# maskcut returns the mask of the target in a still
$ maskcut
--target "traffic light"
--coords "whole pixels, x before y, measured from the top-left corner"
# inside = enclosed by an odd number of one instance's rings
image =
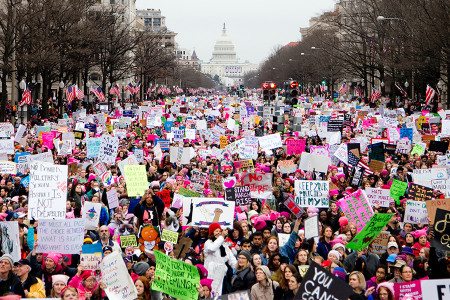
[[[285,100],[285,104],[288,105],[294,105],[298,104],[297,95],[298,97],[298,92],[297,88],[299,85],[297,81],[291,80],[292,81],[288,81],[287,87],[285,93],[286,98]]]
[[[268,101],[269,99],[269,83],[265,82],[262,87],[263,87],[263,99],[264,101]]]
[[[270,88],[270,100],[276,100],[276,84],[272,82],[271,82],[269,86]]]

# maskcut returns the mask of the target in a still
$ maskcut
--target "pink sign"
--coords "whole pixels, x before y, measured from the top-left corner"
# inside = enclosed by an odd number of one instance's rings
[[[416,300],[420,300],[422,299],[422,295],[421,284],[420,280],[419,280],[414,281],[401,283],[394,283],[394,290],[396,298],[396,299],[401,300],[405,297],[405,300],[407,295],[414,296]]]
[[[374,214],[372,208],[370,204],[360,189],[359,190],[342,199],[338,201],[337,206],[341,208],[345,215],[349,223],[352,222],[356,224],[358,232],[362,230],[366,224]]]
[[[300,139],[298,140],[294,139],[290,139],[288,140],[287,141],[287,155],[291,155],[300,154],[305,151],[306,140],[304,139]]]
[[[42,136],[43,146],[44,144],[47,148],[52,149],[53,149],[53,136],[54,136],[52,132],[44,132],[43,131]]]

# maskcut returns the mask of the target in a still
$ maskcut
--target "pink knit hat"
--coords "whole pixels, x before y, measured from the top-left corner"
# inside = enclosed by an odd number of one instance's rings
[[[60,259],[61,257],[62,259],[62,254],[53,252],[49,252],[47,256],[47,258],[48,258],[54,261],[55,264],[58,264]]]

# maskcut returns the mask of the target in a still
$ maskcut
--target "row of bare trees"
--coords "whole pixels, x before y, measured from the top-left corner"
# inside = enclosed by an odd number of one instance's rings
[[[344,81],[357,82],[365,91],[366,96],[369,88],[375,87],[384,90],[384,85],[392,96],[396,90],[394,86],[395,82],[410,82],[411,90],[416,86],[415,93],[417,97],[423,97],[426,85],[436,86],[439,82],[448,86],[448,74],[450,70],[449,50],[450,42],[450,2],[446,0],[418,0],[413,3],[407,0],[355,0],[353,1],[340,1],[336,11],[324,14],[321,18],[322,24],[312,33],[302,39],[298,45],[278,48],[267,58],[258,72],[247,75],[246,82],[249,86],[260,87],[261,83],[267,80],[275,81],[280,85],[286,79],[291,77],[304,84],[317,85],[324,80],[328,83],[336,84]]]
[[[14,78],[16,83],[14,88],[18,88],[20,80],[24,79],[27,83],[40,82],[34,90],[41,89],[43,100],[49,99],[52,85],[58,82],[75,83],[87,93],[90,88],[86,86],[89,81],[89,75],[93,72],[100,74],[101,82],[95,82],[106,92],[107,83],[113,83],[132,74],[144,74],[147,82],[159,77],[175,67],[175,58],[173,52],[164,49],[164,32],[157,33],[136,29],[133,20],[128,20],[124,17],[126,8],[120,5],[100,5],[91,0],[0,0],[0,76],[2,88],[0,110],[4,112],[8,99],[7,81]],[[42,118],[48,117],[48,101],[42,101]],[[5,120],[5,114],[0,114],[0,121]],[[21,98],[18,90],[16,102]]]

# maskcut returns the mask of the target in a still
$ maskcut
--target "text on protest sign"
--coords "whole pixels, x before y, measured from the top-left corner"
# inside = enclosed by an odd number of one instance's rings
[[[144,165],[125,165],[124,168],[126,181],[127,193],[129,197],[134,197],[138,195],[143,196],[145,192],[148,188],[148,182],[147,177],[146,170]]]
[[[345,246],[348,248],[357,251],[368,246],[378,235],[384,228],[392,217],[392,214],[376,213],[370,219],[359,233]]]
[[[119,145],[119,139],[108,135],[103,135],[99,151],[98,159],[102,161],[107,164],[114,164],[116,158]]]
[[[426,201],[430,200],[434,197],[433,193],[433,189],[413,183],[412,182],[409,186],[407,197],[408,200],[421,201]]]
[[[217,223],[223,227],[221,228],[233,228],[233,222],[235,203],[218,198],[192,198],[188,200],[193,202],[192,222],[193,226],[205,227],[209,227],[212,223]],[[184,213],[184,204],[183,207],[183,215]]]
[[[370,204],[365,197],[361,190],[359,190],[338,201],[338,205],[345,215],[348,221],[348,222],[352,222],[356,224],[358,231],[361,231],[369,220],[373,215],[373,211]]]
[[[392,199],[390,196],[390,191],[387,189],[376,188],[366,187],[365,191],[367,199],[372,206],[378,205],[381,207],[389,207],[390,200]]]
[[[117,252],[113,252],[105,257],[101,263],[100,266],[103,281],[107,287],[105,291],[109,299],[114,300],[133,300],[137,298],[137,292],[132,280],[128,272],[121,254]]]
[[[242,186],[244,187],[239,187],[227,188],[226,191],[226,200],[229,201],[234,201],[236,204],[236,206],[248,205],[251,203],[250,188],[249,186]]]
[[[260,173],[242,173],[242,186],[249,186],[251,195],[253,198],[266,199],[271,197],[272,193],[272,178],[273,174],[271,173],[266,174]]]
[[[409,295],[414,296],[416,300],[420,300],[422,299],[421,280],[417,280],[415,281],[398,283],[394,283],[394,290],[396,298],[397,299],[403,299],[404,296]],[[427,299],[431,299],[433,298],[429,298]]]
[[[38,253],[47,253],[51,251],[63,254],[78,254],[81,252],[84,241],[84,230],[85,232],[84,220],[80,218],[74,219],[56,220],[40,219],[37,233],[37,237],[39,242],[36,251]]]
[[[414,224],[422,223],[423,224],[428,224],[428,213],[426,207],[426,202],[424,201],[416,201],[408,200],[406,204],[404,220],[404,222],[406,222]]]
[[[305,151],[306,141],[306,139],[298,139],[300,140],[293,139],[289,139],[286,141],[287,145],[287,155],[291,155],[300,154]]]
[[[282,147],[282,142],[280,133],[276,133],[276,134],[267,135],[262,137],[259,137],[259,144],[261,148],[261,149],[266,150],[274,149],[277,148]]]
[[[318,207],[329,207],[329,181],[319,181],[299,180],[295,180],[295,202],[301,207],[307,207],[311,206]]]
[[[67,181],[68,165],[52,165],[44,163],[32,163],[30,167],[29,206],[29,218],[35,218],[36,220],[53,218],[58,219],[65,219],[66,215],[67,185]]]

